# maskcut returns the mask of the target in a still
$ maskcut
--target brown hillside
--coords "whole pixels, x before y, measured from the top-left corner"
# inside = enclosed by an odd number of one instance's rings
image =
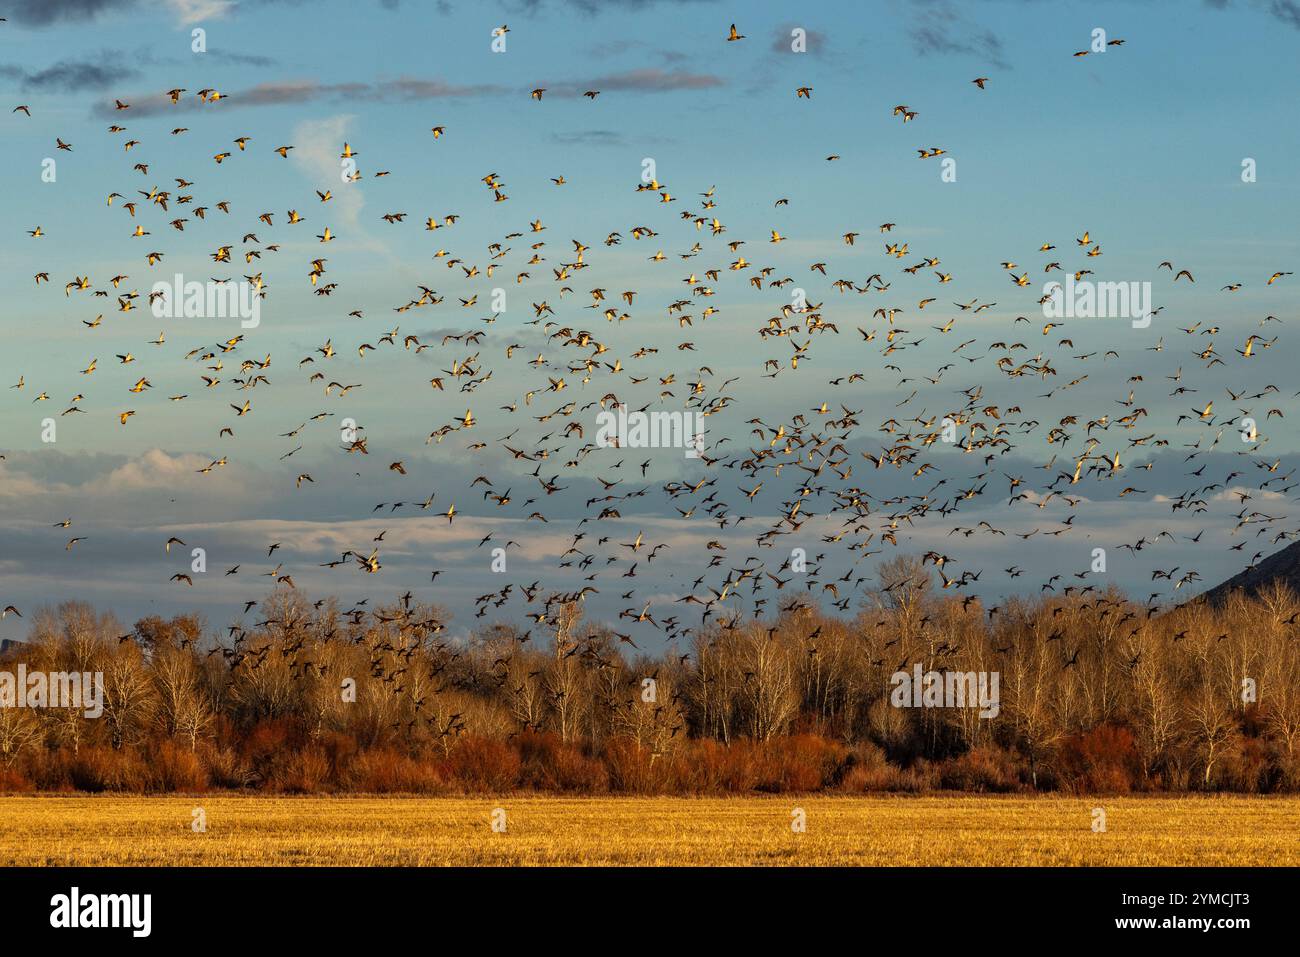
[[[1220,605],[1233,590],[1241,589],[1249,596],[1256,596],[1267,584],[1279,579],[1300,594],[1300,542],[1296,542],[1264,559],[1254,566],[1246,569],[1197,597],[1196,601]]]

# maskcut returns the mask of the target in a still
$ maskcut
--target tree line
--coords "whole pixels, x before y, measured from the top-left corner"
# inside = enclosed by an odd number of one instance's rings
[[[881,586],[862,596],[856,617],[834,617],[795,601],[772,620],[715,619],[661,654],[627,653],[613,628],[583,618],[581,603],[560,595],[530,630],[499,622],[452,640],[443,611],[405,598],[372,610],[307,599],[295,589],[281,587],[261,603],[258,621],[213,635],[195,615],[144,618],[125,631],[113,616],[73,600],[34,615],[27,642],[9,650],[0,669],[102,673],[103,713],[90,719],[79,708],[0,708],[0,790],[195,791],[210,789],[450,793],[491,791],[681,793],[926,791],[1295,791],[1300,783],[1300,597],[1278,582],[1257,593],[1157,612],[1113,590],[1012,598],[995,607],[935,590],[921,560],[905,556],[883,566]],[[891,676],[919,665],[927,672],[998,673],[997,716],[983,718],[976,707],[900,707],[891,697]]]

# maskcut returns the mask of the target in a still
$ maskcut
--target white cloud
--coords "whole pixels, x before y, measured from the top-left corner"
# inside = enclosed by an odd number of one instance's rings
[[[318,235],[327,226],[339,237],[337,241],[351,248],[364,248],[387,253],[387,248],[363,228],[360,221],[360,214],[365,205],[365,197],[360,181],[344,182],[342,153],[355,117],[351,114],[339,114],[327,118],[303,121],[294,128],[290,142],[295,146],[289,157],[306,173],[313,188],[322,192],[331,191],[333,198],[327,203],[317,204],[313,210],[317,228],[312,228],[312,235]],[[352,148],[360,158],[356,161],[361,173],[365,173],[365,152],[352,143]]]
[[[233,10],[235,3],[231,0],[167,0],[167,4],[176,16],[180,26],[187,26],[207,20],[218,19],[223,19]]]

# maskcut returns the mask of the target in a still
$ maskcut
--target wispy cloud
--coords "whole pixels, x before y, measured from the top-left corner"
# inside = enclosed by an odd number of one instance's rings
[[[134,116],[153,115],[175,111],[192,111],[198,109],[230,109],[325,102],[335,103],[416,100],[462,97],[473,97],[506,92],[506,88],[492,84],[454,84],[442,80],[404,77],[393,80],[373,83],[358,82],[326,83],[310,79],[264,82],[241,90],[225,91],[218,106],[206,104],[193,96],[184,97],[175,105],[166,97],[156,93],[123,98],[132,105]],[[97,105],[95,110],[101,115],[112,115],[113,103],[105,102]]]
[[[718,75],[697,73],[681,70],[668,71],[656,68],[644,68],[575,81],[558,81],[542,84],[546,89],[548,96],[565,97],[581,96],[587,90],[625,92],[667,92],[704,89],[725,86],[727,81]]]
[[[1265,8],[1268,13],[1282,22],[1296,29],[1300,29],[1300,5],[1292,0],[1270,0],[1266,4]]]
[[[341,151],[355,117],[346,113],[322,119],[300,122],[292,132],[291,139],[295,147],[290,159],[314,182],[331,185],[334,197],[335,230],[347,244],[384,252],[386,248],[381,242],[368,233],[362,224],[360,216],[365,204],[365,198],[361,185],[357,182],[342,183]]]
[[[210,20],[221,19],[227,16],[235,9],[236,5],[232,0],[167,0],[167,6],[172,10],[181,26],[188,26]]]
[[[274,66],[276,61],[273,57],[252,54],[234,53],[223,50],[210,50],[204,55],[222,62],[257,67],[267,67]]]
[[[271,81],[232,91],[222,91],[222,98],[217,105],[207,104],[191,94],[174,104],[166,96],[156,93],[120,96],[124,101],[130,103],[135,117],[180,111],[219,110],[325,102],[343,105],[360,102],[395,102],[521,94],[525,92],[490,83],[458,84],[435,78],[401,77],[373,83],[361,82],[324,83],[313,79]],[[542,83],[550,97],[576,97],[589,90],[648,93],[698,90],[726,86],[726,81],[717,75],[653,68],[645,68],[598,76],[590,79]],[[95,113],[100,116],[114,116],[114,104],[110,99],[96,104]]]
[[[947,1],[913,7],[912,21],[908,26],[908,34],[918,55],[966,55],[978,57],[1000,67],[1005,67],[1001,39],[992,31],[979,26],[961,14],[955,6]]]
[[[557,0],[557,5],[562,4],[590,14],[596,14],[613,10],[622,11],[637,11],[651,8],[658,4],[704,6],[716,2],[716,0]],[[510,7],[528,13],[536,12],[546,6],[546,0],[513,0]]]
[[[618,146],[626,143],[625,137],[616,131],[601,129],[591,129],[562,132],[555,132],[551,134],[551,141],[561,145],[586,146]]]

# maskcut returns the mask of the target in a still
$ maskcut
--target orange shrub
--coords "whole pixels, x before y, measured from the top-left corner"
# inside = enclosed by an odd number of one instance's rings
[[[208,771],[211,785],[216,788],[235,789],[246,788],[254,782],[255,776],[250,767],[240,754],[232,747],[219,746],[214,742],[201,742],[199,750],[203,762]]]
[[[328,779],[337,783],[343,778],[347,768],[358,754],[359,746],[354,736],[343,732],[326,732],[320,737],[319,744],[329,763]]]
[[[675,754],[673,764],[674,790],[682,790],[692,793],[743,793],[754,790],[759,780],[759,771],[755,746],[746,738],[727,745],[712,739],[698,739],[690,741]]]
[[[934,784],[932,774],[922,773],[916,769],[902,769],[889,763],[882,749],[870,742],[864,742],[853,748],[844,763],[838,788],[846,793],[881,792],[900,792],[913,793],[930,789]]]
[[[192,792],[206,790],[208,783],[207,771],[198,755],[184,746],[165,740],[152,749],[145,777],[147,790],[163,792]]]
[[[976,748],[958,757],[940,763],[937,768],[938,784],[942,789],[963,791],[1004,793],[1017,790],[1021,787],[1014,761],[1007,752],[995,748]]]
[[[1273,790],[1282,783],[1283,775],[1280,769],[1280,761],[1271,761],[1265,744],[1259,738],[1236,735],[1226,753],[1214,778],[1221,786],[1233,791],[1252,793]]]
[[[278,770],[272,782],[273,787],[284,792],[309,794],[322,792],[330,779],[331,764],[325,749],[316,745],[312,745],[292,754],[283,768]]]
[[[372,793],[445,793],[448,789],[446,781],[436,765],[431,762],[419,760],[398,752],[386,749],[376,749],[360,753],[350,764],[345,780],[351,790]]]
[[[763,745],[757,745],[760,774],[756,786],[759,791],[782,792],[808,792],[821,790],[825,786],[836,781],[847,755],[847,749],[841,744],[829,741],[814,735],[796,735],[772,740]]]

